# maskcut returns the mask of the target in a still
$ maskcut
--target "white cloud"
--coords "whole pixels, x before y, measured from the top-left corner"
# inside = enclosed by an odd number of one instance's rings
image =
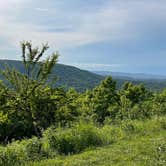
[[[75,66],[79,68],[90,70],[107,70],[105,71],[110,70],[115,70],[113,69],[117,70],[117,69],[122,67],[126,65],[124,64],[109,64],[95,63],[70,63],[69,65]]]
[[[20,0],[7,0],[3,1],[5,0],[0,0],[0,8],[7,8],[13,5],[15,5],[19,3],[22,3],[24,1]]]
[[[104,41],[111,41],[112,43],[117,42],[133,40],[141,40],[142,37],[147,35],[149,29],[156,31],[155,30],[156,22],[160,22],[161,24],[165,24],[166,12],[166,1],[162,0],[155,1],[151,0],[114,0],[105,4],[95,11],[82,13],[71,13],[67,11],[61,11],[61,13],[64,17],[72,19],[75,27],[74,29],[68,32],[60,32],[56,31],[52,32],[46,30],[53,27],[53,23],[46,25],[38,25],[38,23],[29,23],[25,20],[22,22],[15,21],[17,16],[12,15],[9,11],[13,10],[13,6],[16,8],[15,11],[18,12],[20,8],[24,6],[27,1],[15,0],[0,1],[0,9],[4,9],[0,13],[1,14],[0,19],[1,20],[0,25],[0,37],[6,38],[7,41],[14,47],[18,46],[19,41],[26,40],[31,40],[38,44],[42,42],[48,42],[51,46],[51,47],[55,46],[58,48],[75,47],[81,45],[97,42]],[[46,12],[50,10],[47,8],[37,7],[39,8],[33,8],[37,11]],[[51,13],[52,18],[55,12],[53,10]],[[32,15],[32,19],[39,19]],[[57,12],[61,9],[54,9]],[[22,17],[21,12],[19,17]],[[8,8],[7,12],[4,11]],[[56,17],[58,16],[56,12]],[[42,20],[42,15],[40,17]],[[48,19],[50,16],[48,14]],[[33,4],[30,5],[33,7]],[[62,22],[65,20],[61,20]],[[151,34],[154,32],[150,32]],[[45,31],[42,30],[45,29]]]
[[[46,8],[38,8],[40,7],[34,9],[41,12],[48,12],[50,10]]]

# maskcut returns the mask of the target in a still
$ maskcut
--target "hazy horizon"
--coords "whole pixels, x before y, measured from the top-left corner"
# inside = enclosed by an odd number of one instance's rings
[[[123,74],[120,76],[125,76],[123,75],[128,74],[135,75],[133,74],[138,75],[144,75],[148,76],[148,75],[152,77],[154,76],[155,79],[156,76],[160,77],[164,77],[165,80],[166,76],[166,75],[162,74],[146,73],[132,72],[133,71],[129,72],[118,71],[104,70],[98,70],[95,68],[87,68],[87,66],[84,67],[83,65],[82,67],[77,65],[78,64],[68,64],[62,63],[58,63],[56,64],[60,64],[74,67],[79,68],[79,69],[88,71],[98,74],[100,73],[97,72],[103,72],[114,73],[114,75],[119,74]],[[1,60],[17,61],[21,61],[21,59],[0,59]],[[100,75],[104,75],[102,74],[100,74]]]

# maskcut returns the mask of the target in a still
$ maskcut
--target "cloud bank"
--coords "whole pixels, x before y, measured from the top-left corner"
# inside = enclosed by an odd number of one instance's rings
[[[51,45],[55,45],[60,48],[71,47],[75,47],[78,45],[83,45],[96,42],[103,41],[111,41],[112,43],[128,41],[138,41],[143,37],[149,40],[158,36],[165,30],[166,26],[165,17],[166,19],[166,1],[162,0],[155,1],[143,0],[138,1],[134,0],[120,0],[106,1],[100,6],[99,6],[94,10],[88,10],[88,12],[80,13],[79,10],[73,11],[70,10],[62,11],[65,5],[65,4],[60,6],[56,5],[56,1],[52,8],[45,8],[41,5],[40,1],[33,2],[25,0],[24,2],[20,0],[6,0],[6,2],[0,2],[0,6],[4,9],[0,12],[1,14],[1,20],[0,25],[1,29],[0,36],[6,39],[10,44],[15,45],[22,40],[33,40],[34,42],[41,43],[41,41],[48,41]],[[56,29],[64,28],[66,26],[66,31],[56,31]],[[53,1],[47,1],[50,5]],[[12,6],[17,6],[13,10]],[[70,7],[68,8],[72,8],[72,2]],[[68,27],[71,29],[68,31]]]
[[[150,57],[155,60],[150,63],[160,62],[164,63],[162,59],[158,58],[154,54],[161,52],[166,52],[165,44],[166,40],[166,1],[164,0],[111,0],[92,0],[87,2],[82,0],[64,0],[58,1],[50,0],[44,1],[34,0],[36,1],[28,0],[8,0],[4,1],[0,1],[0,45],[1,43],[0,51],[1,55],[0,58],[5,57],[13,59],[18,57],[15,55],[11,56],[12,51],[18,52],[19,42],[23,40],[32,40],[37,45],[43,43],[48,42],[52,50],[68,50],[98,43],[110,43],[107,47],[108,50],[114,46],[118,52],[119,59],[123,60],[125,62],[121,62],[114,56],[113,60],[117,59],[113,64],[127,64],[127,60],[130,63],[134,63],[137,61],[141,63],[147,62]],[[105,66],[99,64],[104,64],[108,67],[105,63],[97,61],[89,64],[97,68]],[[136,55],[126,55],[129,51]],[[123,51],[127,49],[122,58]],[[107,56],[103,55],[97,55],[100,56]],[[152,51],[154,52],[151,56]]]

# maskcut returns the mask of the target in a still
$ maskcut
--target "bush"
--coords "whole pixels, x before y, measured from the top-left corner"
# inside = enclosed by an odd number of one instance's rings
[[[25,155],[27,160],[33,160],[31,161],[38,160],[39,160],[45,157],[46,155],[47,157],[47,153],[43,150],[42,146],[42,142],[36,137],[34,137],[31,139],[25,140],[21,142],[20,143],[21,145],[22,143],[25,148]]]
[[[43,137],[43,138],[45,145],[44,147],[48,149],[52,149],[62,154],[68,154],[77,153],[85,149],[93,146],[97,146],[103,144],[102,139],[98,128],[91,124],[78,124],[69,129],[60,129],[62,128],[56,129],[50,128],[44,132]]]
[[[40,160],[44,158],[47,158],[47,152],[46,152],[43,150],[41,141],[38,138],[34,137],[31,139],[19,141],[16,141],[10,144],[5,147],[0,147],[0,165],[9,166],[14,165],[19,165],[27,161],[31,161]]]
[[[16,142],[15,145],[10,145],[6,147],[0,147],[0,165],[3,166],[15,166],[19,165],[23,163],[25,158],[25,154],[24,147],[22,145],[18,144],[16,146]]]
[[[100,134],[102,139],[103,145],[107,145],[115,142],[119,140],[124,138],[125,134],[121,128],[114,126],[106,125],[100,130]]]
[[[98,128],[91,124],[80,124],[75,127],[75,131],[77,135],[79,142],[79,143],[76,148],[80,150],[79,151],[84,149],[88,147],[94,146],[98,146],[104,143],[102,141],[102,136],[100,132],[101,129]]]

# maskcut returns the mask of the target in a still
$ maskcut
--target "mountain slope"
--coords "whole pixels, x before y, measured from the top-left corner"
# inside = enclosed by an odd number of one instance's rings
[[[57,80],[55,84],[55,86],[62,86],[66,88],[73,87],[77,90],[81,92],[87,90],[85,89],[90,89],[94,87],[99,84],[101,80],[102,80],[107,76],[103,75],[98,75],[98,74],[83,70],[80,69],[75,67],[61,64],[56,64],[54,68],[53,69],[52,77],[57,78]],[[157,91],[164,90],[162,89],[166,88],[166,79],[135,79],[131,77],[125,76],[124,75],[122,76],[115,73],[114,74],[112,73],[112,75],[113,79],[117,81],[117,88],[119,89],[122,85],[124,82],[129,81],[135,84],[138,84],[143,83],[148,89]],[[0,60],[0,68],[1,70],[4,69],[4,65],[5,63],[11,66],[12,66],[18,70],[23,73],[25,72],[24,69],[23,65],[21,61],[11,60]],[[110,75],[111,73],[110,74],[107,75]]]
[[[56,78],[57,78],[56,85],[57,86],[63,86],[67,88],[69,87],[73,87],[78,90],[81,91],[83,91],[87,89],[95,87],[96,85],[100,83],[100,81],[104,79],[104,77],[90,72],[89,71],[81,70],[75,67],[61,64],[56,64],[53,70],[51,77]],[[1,70],[4,69],[4,64],[7,64],[15,68],[21,72],[23,73],[25,72],[24,67],[21,61],[11,60],[0,60],[0,68]]]

